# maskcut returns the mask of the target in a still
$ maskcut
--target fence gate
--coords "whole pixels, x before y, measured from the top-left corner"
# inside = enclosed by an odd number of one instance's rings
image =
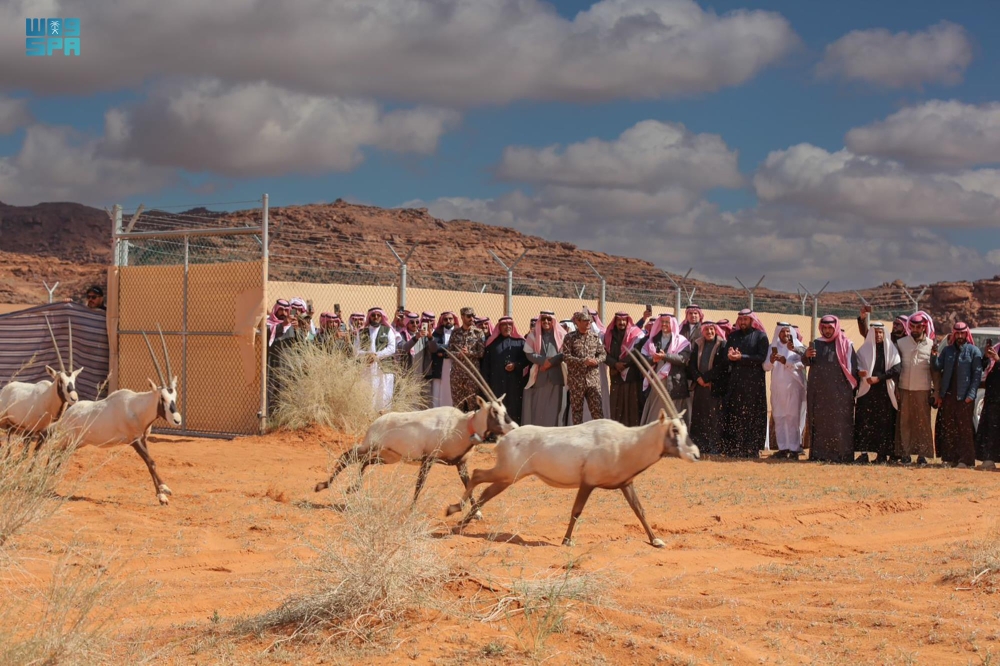
[[[114,263],[109,280],[109,328],[117,340],[111,344],[113,358],[117,349],[117,371],[112,361],[112,388],[149,389],[147,379],[158,380],[143,337],[146,333],[166,375],[159,330],[164,334],[172,374],[178,378],[178,409],[182,416],[181,428],[168,427],[163,420],[156,420],[157,432],[221,437],[254,434],[263,430],[265,367],[263,356],[264,309],[267,263],[267,202],[265,194],[258,223],[245,226],[208,226],[214,221],[217,225],[233,223],[207,214],[145,212],[138,219],[146,223],[133,230],[136,218],[123,231],[121,207],[114,207]]]

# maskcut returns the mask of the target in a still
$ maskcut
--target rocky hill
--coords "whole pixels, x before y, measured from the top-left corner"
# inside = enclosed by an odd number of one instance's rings
[[[579,249],[570,242],[553,242],[505,228],[464,220],[447,222],[430,216],[425,209],[387,209],[336,201],[332,203],[270,209],[272,279],[323,279],[323,273],[341,275],[376,272],[389,275],[399,266],[385,242],[389,241],[402,256],[416,247],[408,263],[411,286],[440,286],[465,289],[473,277],[480,282],[505,276],[488,251],[498,254],[508,265],[528,250],[515,272],[526,293],[552,294],[571,287],[547,281],[593,285],[596,281],[588,262],[607,279],[609,299],[639,298],[641,291],[673,293],[673,285],[649,262]],[[0,303],[38,303],[48,298],[41,281],[61,282],[55,297],[79,296],[89,283],[104,283],[111,252],[111,223],[105,211],[73,203],[45,203],[23,208],[0,204]],[[961,319],[978,326],[1000,324],[1000,278],[929,285],[921,304],[937,318],[949,323]],[[172,223],[228,226],[259,222],[259,209],[223,213],[196,209],[176,214],[153,210],[141,216],[135,230],[148,230]],[[730,308],[746,299],[740,288],[689,280],[684,286],[697,289],[695,301],[704,305]],[[883,284],[860,292],[877,308],[907,310],[900,284]],[[797,295],[761,288],[756,295],[759,310],[797,312],[801,306]],[[853,292],[833,292],[822,295],[823,311],[857,312],[858,300]],[[226,250],[223,240],[201,239],[206,246]],[[909,287],[919,292],[924,286]]]

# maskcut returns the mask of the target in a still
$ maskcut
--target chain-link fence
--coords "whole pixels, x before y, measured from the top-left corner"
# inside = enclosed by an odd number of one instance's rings
[[[199,208],[196,212],[174,213],[159,210],[124,213],[119,206],[114,210],[114,264],[109,281],[108,300],[112,387],[148,391],[148,378],[159,384],[157,373],[143,337],[148,336],[168,382],[177,377],[178,409],[182,416],[181,428],[171,428],[160,419],[155,423],[169,432],[208,435],[252,434],[258,432],[261,424],[263,372],[261,327],[263,322],[266,226],[266,203],[258,203],[256,224],[245,222],[234,227],[224,213],[214,214]]]

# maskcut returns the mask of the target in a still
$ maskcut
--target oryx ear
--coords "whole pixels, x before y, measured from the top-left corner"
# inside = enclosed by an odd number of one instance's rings
[[[178,379],[175,375],[171,381],[171,389],[176,390]]]
[[[476,399],[478,403],[481,408],[485,408],[486,407],[488,403],[485,402],[482,397],[477,395]]]
[[[667,420],[667,416],[665,410],[661,408],[658,419],[659,423],[662,424],[666,423]]]
[[[686,412],[686,409],[680,412],[677,417],[679,420],[683,420],[683,418]]]
[[[71,373],[72,378],[75,380],[78,376],[84,369],[82,366],[75,371]]]
[[[498,402],[503,403],[503,401],[506,395],[506,393],[505,393],[498,397]]]
[[[147,380],[149,384],[154,391],[158,390],[159,386],[158,388],[156,385],[151,379],[147,378]]]
[[[57,377],[58,373],[49,366],[47,364],[45,367],[46,372],[54,379]]]

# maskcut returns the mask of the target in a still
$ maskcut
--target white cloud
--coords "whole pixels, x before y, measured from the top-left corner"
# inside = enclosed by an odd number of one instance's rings
[[[882,88],[920,88],[925,82],[953,85],[961,82],[964,71],[973,58],[973,46],[963,26],[942,20],[925,31],[891,33],[886,29],[854,30],[826,47],[823,60],[817,65],[817,75],[821,78],[838,78],[848,81],[858,81]]]
[[[505,148],[497,173],[502,179],[581,188],[619,188],[654,193],[675,188],[682,188],[701,192],[716,187],[740,187],[744,181],[738,169],[738,154],[727,146],[720,136],[712,134],[692,134],[684,125],[647,120],[638,123],[624,132],[613,142],[592,138],[566,147],[552,146],[541,149],[519,146]]]
[[[8,204],[21,205],[33,204],[42,201],[71,201],[103,206],[112,200],[140,193],[155,191],[173,182],[175,178],[173,170],[145,165],[140,160],[123,159],[107,155],[104,149],[102,140],[84,136],[71,128],[36,125],[27,128],[25,140],[18,154],[0,159],[0,199]]]
[[[34,0],[13,0],[0,6],[0,87],[66,94],[119,89],[162,77],[217,78],[227,83],[255,83],[263,80],[279,87],[322,96],[376,98],[449,106],[500,104],[520,99],[585,101],[695,94],[743,83],[796,48],[799,41],[786,19],[773,12],[740,10],[720,15],[702,9],[692,0],[601,0],[569,21],[558,14],[550,3],[533,0],[306,0],[279,3],[250,0],[177,0],[169,2],[50,2],[46,15],[69,15],[81,17],[81,56],[61,59],[57,68],[47,58],[24,58],[22,21],[43,11]]]
[[[980,164],[1000,163],[1000,103],[973,105],[955,101],[932,100],[919,105],[905,108],[880,121],[849,131],[846,136],[846,146],[855,153],[882,156],[916,166],[947,168],[965,167]]]
[[[828,213],[850,214],[867,220],[904,226],[925,225],[957,225],[969,227],[988,227],[1000,224],[1000,171],[986,169],[955,174],[914,172],[893,161],[857,155],[845,150],[832,153],[809,144],[801,144],[770,153],[753,180],[758,197],[763,201],[792,203]]]
[[[11,98],[0,95],[0,135],[9,134],[18,129],[28,124],[31,120],[31,116],[26,99]]]
[[[362,147],[371,146],[396,152],[432,153],[445,130],[459,121],[457,112],[426,107],[385,113],[373,101],[326,98],[294,93],[263,83],[229,87],[215,81],[203,81],[160,90],[135,109],[110,111],[105,119],[109,144],[122,156],[137,158],[147,163],[178,167],[194,171],[210,171],[231,176],[250,176],[351,170],[363,161]]]

